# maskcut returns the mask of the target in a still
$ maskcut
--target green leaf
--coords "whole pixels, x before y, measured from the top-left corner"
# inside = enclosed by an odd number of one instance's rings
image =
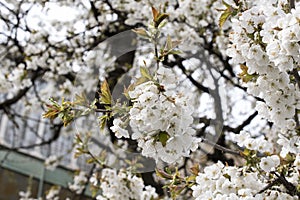
[[[79,96],[79,94],[75,94],[75,99],[74,104],[79,105],[86,105],[88,101],[86,95],[83,93],[82,92]]]
[[[124,96],[128,99],[130,99],[129,92],[130,91],[134,90],[134,84],[130,84],[127,88],[124,86],[124,93],[123,91]]]
[[[182,54],[182,51],[178,50],[172,50],[167,54],[174,54],[175,55]]]
[[[81,156],[82,154],[83,156],[83,152],[82,148],[78,147],[76,150],[75,155],[74,153],[74,158],[77,158]]]
[[[90,158],[86,160],[87,165],[88,164],[91,164],[95,162],[94,158]]]
[[[103,130],[104,129],[109,118],[107,115],[102,115],[104,116],[99,117],[100,123],[100,129]]]
[[[242,79],[242,81],[246,83],[252,80],[253,79],[257,78],[258,76],[256,73],[252,74],[248,74],[248,67],[246,65],[240,64],[240,69],[241,67],[242,72],[237,75]]]
[[[173,179],[173,176],[165,172],[164,170],[156,168],[155,171],[156,171],[156,175],[164,179]]]
[[[186,182],[195,182],[196,176],[194,175],[190,175],[192,176],[188,176],[186,179]]]
[[[109,86],[106,80],[104,80],[101,86],[100,101],[100,103],[106,104],[110,105],[112,103],[112,99],[110,91]]]
[[[139,78],[138,78],[135,82],[131,84],[126,88],[125,86],[124,91],[123,93],[124,95],[127,99],[130,99],[129,92],[129,91],[133,91],[135,88],[137,86],[141,84],[149,81],[149,78],[147,78],[143,76]]]
[[[219,19],[219,25],[222,29],[222,27],[227,20],[231,15],[232,13],[231,9],[227,8],[221,15]]]
[[[151,77],[150,73],[148,69],[144,67],[140,67],[140,70],[141,76],[149,80],[152,80],[152,75]]]
[[[161,14],[160,14],[154,22],[155,23],[155,27],[159,27],[163,20],[167,18],[169,15],[170,14],[163,13]]]
[[[163,26],[160,26],[163,20],[167,18],[170,15],[166,13],[161,13],[152,6],[152,10],[153,20],[155,28],[161,27]]]
[[[224,10],[222,10],[223,12],[220,17],[219,20],[219,25],[222,29],[222,27],[227,20],[230,16],[234,16],[237,15],[241,8],[242,7],[238,8],[235,8],[230,5],[223,0],[222,1],[223,5],[227,8]],[[238,5],[241,6],[241,4]]]
[[[172,49],[173,47],[172,41],[170,35],[167,36],[166,46],[166,50],[168,51]]]
[[[139,85],[141,84],[149,81],[149,79],[144,77],[141,77],[137,79],[134,85],[134,88]]]
[[[151,37],[148,33],[144,28],[136,28],[131,30],[140,36],[144,38],[148,38],[147,39],[151,38]]]
[[[160,52],[161,55],[160,55],[159,59],[163,59],[166,55],[171,54],[179,54],[180,52],[181,51],[177,51],[173,49],[181,43],[181,41],[180,40],[176,40],[172,41],[170,36],[168,34],[166,42],[164,49],[161,49]]]
[[[124,91],[123,93],[127,99],[130,99],[130,97],[128,93],[130,92],[128,91],[132,91],[136,88],[135,87],[143,83],[147,82],[151,80],[153,80],[153,78],[150,73],[148,69],[149,68],[144,67],[140,67],[140,69],[141,77],[137,79],[134,83],[130,84],[127,88],[125,87],[124,86]]]
[[[95,197],[96,197],[98,190],[99,189],[92,189],[91,191],[93,199]]]
[[[165,20],[163,21],[158,25],[158,29],[160,29],[166,25],[167,23],[167,21]]]
[[[158,135],[158,141],[160,141],[165,148],[167,142],[170,137],[170,135],[165,131],[161,131]]]

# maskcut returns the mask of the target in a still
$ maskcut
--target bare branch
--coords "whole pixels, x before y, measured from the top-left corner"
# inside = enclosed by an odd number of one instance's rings
[[[15,96],[10,99],[5,100],[5,101],[0,103],[0,109],[3,109],[10,106],[10,105],[14,104],[19,101],[22,97],[24,97],[29,90],[32,86],[30,86],[25,88],[21,90],[19,90],[19,91]],[[47,70],[46,70],[39,68],[35,71],[30,71],[32,72],[31,81],[33,82],[39,77],[44,74]]]
[[[223,130],[229,131],[237,134],[242,130],[243,130],[243,128],[250,124],[253,119],[258,115],[258,111],[256,111],[251,115],[241,124],[235,128],[229,127],[231,126],[226,126],[226,124],[223,128]]]
[[[216,144],[215,143],[204,138],[202,138],[203,142],[204,143],[214,147],[215,148],[226,153],[227,153],[239,156],[239,157],[243,157],[243,156],[242,152],[238,151],[239,150],[234,150],[227,148],[224,147],[220,145]]]
[[[227,125],[223,125],[223,131],[229,131],[234,133],[237,134],[242,130],[243,130],[243,128],[250,124],[253,119],[258,115],[258,111],[256,111],[248,117],[244,122],[243,120],[243,123],[238,126],[234,128],[231,127]],[[200,119],[199,117],[199,122],[202,123],[204,123],[207,127],[210,124],[212,119],[209,119],[205,117],[201,117]]]

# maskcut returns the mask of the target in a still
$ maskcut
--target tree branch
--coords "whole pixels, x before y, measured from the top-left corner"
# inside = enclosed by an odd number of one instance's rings
[[[250,124],[253,119],[258,115],[258,111],[256,111],[248,117],[245,121],[238,126],[234,128],[231,127],[227,125],[224,125],[223,128],[224,131],[229,131],[234,133],[237,134],[245,127]],[[209,119],[205,117],[201,117],[200,119],[199,117],[199,123],[204,123],[206,127],[207,126],[210,124],[212,119]]]
[[[226,126],[226,124],[223,128],[223,130],[232,132],[237,134],[245,127],[250,124],[253,119],[258,115],[258,111],[256,111],[251,115],[241,124],[235,128],[229,127],[231,126]]]
[[[257,193],[258,194],[260,194],[266,191],[276,185],[282,184],[287,190],[287,193],[293,196],[297,195],[299,199],[300,197],[300,192],[298,192],[296,186],[291,183],[288,181],[286,179],[282,173],[279,176],[276,172],[272,172],[277,178],[270,183]]]
[[[184,59],[179,57],[180,56],[174,55],[174,56],[176,60],[175,62],[171,62],[167,64],[171,64],[173,66],[177,65],[179,69],[181,69],[184,75],[186,75],[186,76],[191,82],[191,83],[201,91],[206,92],[204,93],[209,93],[209,88],[206,87],[201,84],[193,78],[191,74],[189,74],[184,66],[183,67],[182,61],[184,61]]]
[[[277,173],[273,173],[276,174],[274,175],[278,177],[278,181],[287,189],[287,193],[293,196],[295,195],[299,196],[297,197],[300,198],[300,192],[298,192],[296,186],[291,183],[290,182],[286,180],[285,176],[284,176],[282,172],[279,176]]]
[[[5,100],[5,101],[0,103],[0,110],[10,106],[11,105],[17,102],[24,96],[25,96],[28,91],[32,86],[32,85],[30,86],[20,90],[19,91],[15,96],[10,99]],[[33,82],[39,77],[44,74],[47,70],[46,70],[39,68],[38,69],[38,70],[32,72],[32,74],[31,81]]]
[[[53,125],[52,129],[54,130],[53,136],[50,139],[42,141],[43,142],[31,144],[30,145],[15,147],[9,149],[13,150],[26,149],[30,149],[36,147],[45,145],[50,144],[58,139],[59,135],[60,135],[60,131],[63,126],[63,123],[59,123],[61,124],[57,124]]]

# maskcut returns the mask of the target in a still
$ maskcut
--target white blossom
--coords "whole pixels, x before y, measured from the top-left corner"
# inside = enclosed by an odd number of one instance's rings
[[[70,189],[78,194],[79,194],[84,190],[85,186],[85,185],[88,180],[86,176],[86,173],[84,171],[80,171],[79,174],[75,175],[73,181],[73,183],[68,183],[68,185]]]
[[[59,164],[60,159],[55,155],[53,155],[49,156],[45,161],[45,163],[46,169],[47,169],[52,171],[56,169],[56,168]]]
[[[157,198],[158,196],[153,187],[149,186],[145,186],[142,179],[134,175],[129,172],[125,172],[123,169],[118,172],[113,169],[103,168],[100,182],[100,186],[103,194],[97,196],[96,200],[100,199],[100,200],[104,199],[115,200],[122,199],[127,200],[134,199],[149,200]]]
[[[276,155],[271,155],[273,156],[263,157],[261,160],[259,166],[260,164],[261,169],[265,171],[266,172],[274,171],[276,167],[280,164],[280,158]]]

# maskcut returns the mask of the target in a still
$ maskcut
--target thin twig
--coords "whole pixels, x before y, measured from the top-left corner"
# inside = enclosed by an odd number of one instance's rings
[[[298,70],[297,69],[293,69],[293,71],[292,72],[294,77],[299,89],[300,89],[300,77],[298,73]]]
[[[154,44],[155,56],[157,68],[158,71],[159,65],[159,61],[158,52],[157,41],[158,37],[157,39],[158,35],[158,32],[156,32],[154,38]]]
[[[242,152],[226,148],[222,146],[208,140],[204,138],[202,138],[202,142],[206,144],[210,145],[217,149],[226,153],[227,153],[240,156],[240,157],[244,157],[242,153]]]
[[[280,183],[279,178],[276,179],[270,183],[257,193],[258,194],[260,194],[264,192],[269,189],[270,189],[274,186]]]

